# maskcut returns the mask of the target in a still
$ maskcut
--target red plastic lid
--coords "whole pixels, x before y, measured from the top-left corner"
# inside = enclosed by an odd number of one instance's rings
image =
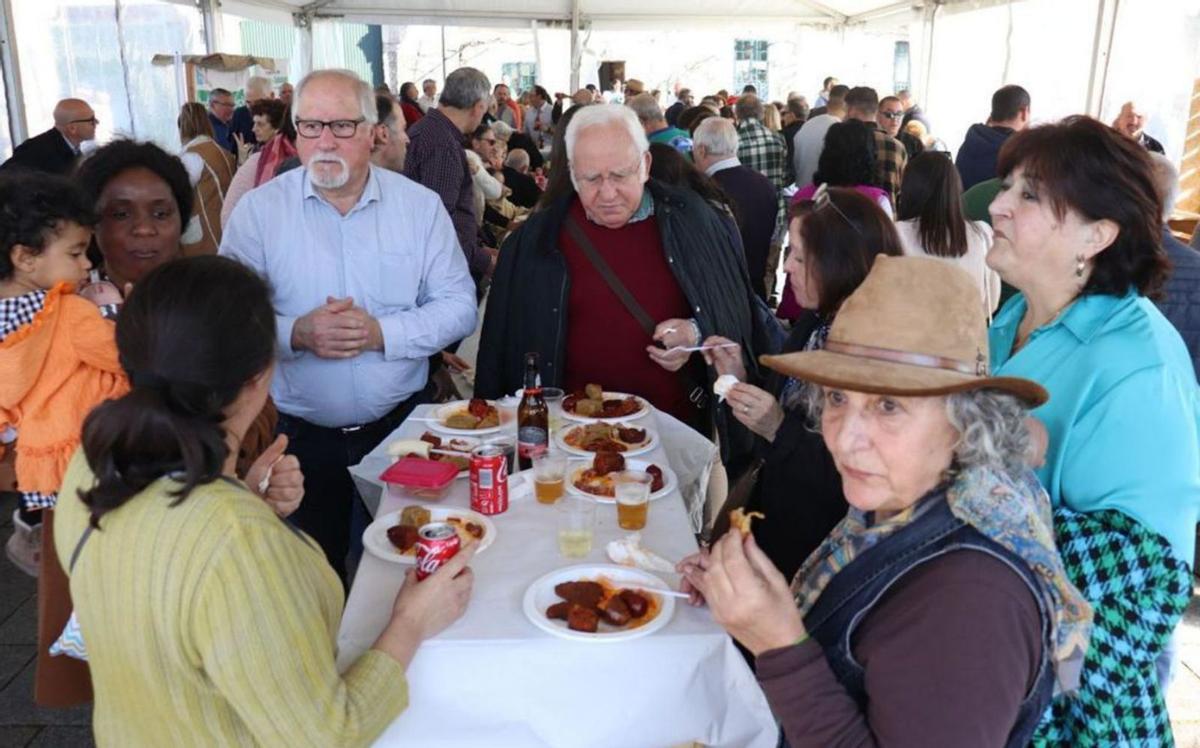
[[[437,461],[417,457],[409,456],[401,459],[392,465],[380,475],[380,480],[386,483],[418,488],[440,488],[446,486],[457,477],[459,470],[453,463]]]

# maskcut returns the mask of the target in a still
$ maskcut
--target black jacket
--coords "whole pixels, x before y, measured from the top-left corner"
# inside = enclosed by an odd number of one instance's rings
[[[574,193],[535,213],[504,243],[494,275],[482,330],[476,366],[475,394],[490,399],[515,391],[523,385],[524,354],[532,350],[540,353],[542,384],[561,387],[565,361],[567,324],[566,313],[570,279],[559,245],[562,223],[575,197]],[[769,350],[772,331],[765,323],[752,288],[740,246],[730,222],[695,193],[650,180],[646,185],[655,202],[655,214],[667,259],[704,335],[720,334],[741,345],[746,369],[753,380],[759,379],[757,353]],[[708,417],[715,419],[726,461],[745,459],[753,447],[752,433],[711,405],[714,399],[709,396]],[[712,371],[706,369],[706,390],[711,393]]]
[[[1193,361],[1195,371],[1200,379],[1200,253],[1175,238],[1167,228],[1163,229],[1163,246],[1173,266],[1163,288],[1163,298],[1155,302],[1160,310],[1178,331],[1184,342]]]
[[[76,163],[77,155],[67,143],[64,137],[58,130],[52,128],[47,131],[26,140],[14,149],[12,156],[0,166],[0,170],[21,169],[46,172],[65,176],[70,174]]]
[[[1000,149],[1009,137],[1015,133],[1014,129],[974,123],[969,129],[955,159],[955,164],[958,169],[965,191],[978,183],[996,177],[997,159]]]
[[[509,166],[503,166],[503,173],[506,185],[510,188],[512,193],[509,199],[516,207],[533,208],[541,196],[542,192],[534,178],[528,174],[524,174]]]
[[[807,414],[801,410],[789,410],[785,409],[785,417],[772,443],[758,438],[758,454],[764,462],[747,510],[762,512],[766,517],[753,525],[755,540],[778,569],[790,580],[807,557],[846,514],[848,506],[844,498],[841,478],[821,435],[809,428]],[[817,322],[815,314],[806,311],[796,322],[783,348],[784,354],[802,350]],[[777,398],[781,397],[786,378],[772,372],[763,386]]]
[[[766,299],[765,275],[769,250],[774,234],[779,207],[777,192],[771,182],[760,173],[743,165],[717,171],[712,177],[733,202],[752,286],[756,294],[761,298]]]

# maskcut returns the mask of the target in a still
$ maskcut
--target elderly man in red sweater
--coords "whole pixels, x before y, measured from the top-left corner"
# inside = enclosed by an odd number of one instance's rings
[[[616,104],[585,107],[572,120],[564,136],[572,185],[542,210],[533,214],[505,245],[499,259],[484,322],[477,365],[476,394],[493,398],[521,387],[525,352],[540,352],[542,382],[574,391],[593,381],[609,390],[635,393],[706,434],[719,428],[727,455],[748,448],[749,438],[708,398],[712,376],[700,357],[687,349],[713,333],[726,336],[742,345],[748,372],[757,373],[756,354],[768,348],[766,329],[750,283],[735,222],[693,192],[649,180],[650,154],[645,134],[632,110]]]

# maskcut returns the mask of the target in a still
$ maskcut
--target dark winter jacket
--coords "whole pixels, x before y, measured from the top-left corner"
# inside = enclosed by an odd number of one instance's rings
[[[567,323],[566,314],[570,280],[559,244],[563,221],[575,196],[573,192],[533,215],[504,243],[494,275],[482,330],[476,365],[475,395],[491,399],[517,390],[523,383],[524,353],[539,351],[544,386],[561,386],[565,363]],[[653,181],[647,182],[667,259],[704,336],[719,334],[741,345],[746,369],[755,381],[759,376],[758,353],[770,350],[773,331],[767,326],[753,291],[740,243],[730,221],[694,192]],[[753,435],[736,421],[711,405],[713,398],[709,397],[709,414],[720,435],[723,458],[743,460],[753,448]],[[706,392],[711,393],[712,369],[707,369]]]
[[[996,177],[997,159],[1000,150],[1005,141],[1016,132],[1011,128],[991,126],[983,124],[975,124],[969,129],[957,154],[955,162],[963,183],[964,191],[980,182]]]

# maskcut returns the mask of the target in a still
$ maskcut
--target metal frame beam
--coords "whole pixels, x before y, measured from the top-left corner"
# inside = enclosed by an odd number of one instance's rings
[[[18,53],[15,41],[12,6],[12,0],[0,0],[0,64],[3,76],[11,142],[14,148],[28,137],[28,126],[23,97],[23,91]]]
[[[1097,118],[1101,116],[1105,98],[1109,62],[1115,34],[1116,21],[1120,0],[1097,0],[1097,14],[1087,95],[1087,114]]]
[[[570,59],[571,69],[569,86],[571,95],[580,88],[580,71],[582,55],[582,49],[579,41],[580,19],[580,0],[572,0],[572,11],[570,37]]]
[[[224,51],[222,48],[224,43],[223,34],[223,26],[219,2],[218,0],[197,0],[198,7],[202,15],[206,52],[210,55]]]

